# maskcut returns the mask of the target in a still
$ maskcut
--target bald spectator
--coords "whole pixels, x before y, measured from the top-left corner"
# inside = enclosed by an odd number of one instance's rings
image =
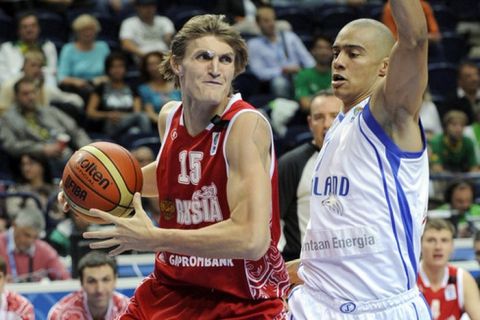
[[[20,210],[16,216],[12,226],[5,232],[0,235],[0,255],[7,263],[7,270],[10,282],[36,282],[48,277],[51,280],[61,280],[70,278],[70,274],[54,249],[39,237],[45,232],[45,220],[41,211],[37,209],[27,207]]]

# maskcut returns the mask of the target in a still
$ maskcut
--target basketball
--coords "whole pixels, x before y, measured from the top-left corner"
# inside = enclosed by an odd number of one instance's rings
[[[133,194],[142,190],[143,178],[139,164],[129,151],[121,146],[110,142],[96,142],[83,147],[74,153],[65,166],[62,178],[64,197],[73,210],[75,215],[89,222],[96,223],[105,223],[102,219],[92,216],[88,210],[92,208],[99,209],[119,217],[129,216],[133,209]]]

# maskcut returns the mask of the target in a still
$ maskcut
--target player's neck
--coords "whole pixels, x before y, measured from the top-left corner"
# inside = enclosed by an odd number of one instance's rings
[[[190,135],[194,136],[198,134],[204,130],[210,123],[212,118],[216,115],[221,116],[226,106],[226,103],[221,103],[218,105],[204,105],[200,103],[196,103],[193,101],[188,102],[184,101],[183,110],[184,124],[187,130]]]
[[[429,266],[424,263],[423,262],[422,267],[422,268],[426,275],[427,276],[433,290],[440,288],[442,284],[442,282],[445,276],[445,266],[439,267],[435,267]]]
[[[96,307],[89,306],[89,310],[93,320],[104,320],[108,310],[108,304],[106,308],[94,308]]]

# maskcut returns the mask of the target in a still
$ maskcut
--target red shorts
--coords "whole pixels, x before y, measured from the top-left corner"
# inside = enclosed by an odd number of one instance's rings
[[[131,299],[126,313],[119,318],[121,320],[140,319],[183,320],[208,320],[213,319],[248,320],[281,320],[286,319],[286,313],[282,298],[263,300],[252,300],[242,299],[223,293],[195,287],[169,287],[161,284],[154,277],[149,277],[137,288],[134,295]]]

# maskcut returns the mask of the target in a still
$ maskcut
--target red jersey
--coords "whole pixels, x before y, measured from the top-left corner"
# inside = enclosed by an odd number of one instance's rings
[[[89,320],[93,319],[88,307],[86,294],[82,289],[69,294],[56,303],[50,310],[48,316],[48,320],[69,320],[74,319]],[[129,298],[118,292],[113,292],[112,298],[110,301],[107,312],[104,318],[106,320],[114,320],[124,313],[127,308],[129,302]]]
[[[445,268],[445,273],[441,288],[434,292],[431,287],[430,282],[423,270],[420,270],[417,282],[419,289],[424,295],[432,311],[433,320],[455,320],[460,319],[463,313],[463,270],[450,265]]]
[[[180,105],[169,115],[165,133],[157,164],[157,179],[161,216],[158,225],[163,228],[188,229],[199,229],[226,220],[230,218],[230,210],[227,200],[227,182],[229,171],[226,155],[226,143],[231,128],[234,124],[237,116],[244,112],[259,112],[242,100],[239,95],[234,95],[221,117],[209,125],[205,130],[194,137],[190,136],[183,124],[183,109]],[[271,240],[269,249],[263,257],[257,261],[234,259],[217,259],[183,255],[167,252],[157,252],[154,275],[162,284],[172,286],[194,286],[217,290],[241,298],[255,300],[282,297],[288,286],[288,277],[282,257],[277,248],[280,232],[276,160],[274,156],[272,138],[272,160],[270,172],[272,189],[272,211],[270,219]]]
[[[26,320],[31,320],[35,319],[35,315],[33,306],[26,298],[19,294],[6,290],[1,293],[0,310],[0,319],[5,320],[19,320],[17,319]]]

